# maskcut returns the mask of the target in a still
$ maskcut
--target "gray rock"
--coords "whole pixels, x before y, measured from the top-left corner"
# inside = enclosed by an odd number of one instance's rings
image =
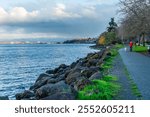
[[[87,58],[89,58],[93,56],[93,53],[89,53],[87,56]]]
[[[74,85],[74,89],[77,90],[77,91],[82,89],[86,86],[90,84],[91,84],[93,83],[89,80],[83,77],[80,78],[80,79],[76,81]]]
[[[52,95],[51,95],[41,99],[42,100],[75,100],[75,94],[71,93],[57,93]]]
[[[102,78],[102,74],[99,72],[97,72],[93,74],[89,79],[90,80],[101,79]]]
[[[63,64],[62,63],[59,67],[59,68],[63,68],[64,69],[68,67],[67,65]]]
[[[76,66],[77,62],[73,62],[70,66],[72,68],[74,68]]]
[[[70,72],[65,80],[68,85],[69,83],[69,85],[74,83],[80,76],[81,78],[81,73],[76,71],[71,71],[73,72]]]
[[[71,93],[71,89],[69,85],[67,85],[64,81],[60,81],[60,82],[53,84],[48,84],[43,86],[36,90],[36,97],[39,99],[44,98],[48,96],[53,95],[57,93]]]
[[[100,67],[103,62],[103,59],[100,59],[96,65],[96,66]]]
[[[47,80],[47,84],[54,83],[56,83],[62,80],[65,80],[65,75],[63,74],[61,75],[56,78],[52,78]]]
[[[51,79],[53,78],[51,77],[42,77],[40,80],[36,81],[34,85],[30,87],[30,90],[35,90],[48,83],[46,82]]]
[[[43,74],[40,74],[36,81],[36,82],[42,80],[46,78],[44,77],[52,77],[53,75],[45,73],[41,73]]]
[[[47,70],[46,73],[49,74],[54,74],[54,70]]]
[[[96,72],[100,70],[99,69],[98,67],[92,67],[84,69],[81,71],[81,75],[87,78],[88,78]]]
[[[88,60],[88,62],[86,64],[87,67],[96,66],[96,64],[97,64],[99,60],[97,59],[92,59]]]
[[[96,53],[94,54],[89,58],[92,59],[99,59],[99,55],[100,54]]]
[[[19,93],[15,95],[16,99],[19,100],[26,99],[30,99],[35,98],[35,95],[33,91],[27,90],[22,93]]]

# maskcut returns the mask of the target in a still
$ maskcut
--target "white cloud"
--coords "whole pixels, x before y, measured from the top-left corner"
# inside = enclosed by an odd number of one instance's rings
[[[76,18],[80,17],[80,15],[76,13],[68,12],[67,13],[65,4],[60,3],[56,5],[57,6],[53,8],[52,15],[56,18]]]
[[[12,23],[21,22],[27,22],[37,17],[38,15],[38,11],[36,11],[28,12],[25,8],[21,7],[15,7],[9,11],[7,11],[1,7],[0,8],[0,24]]]
[[[95,18],[97,15],[96,11],[94,10],[96,10],[94,6],[87,6],[83,8],[81,13],[82,13],[83,16],[91,18]]]

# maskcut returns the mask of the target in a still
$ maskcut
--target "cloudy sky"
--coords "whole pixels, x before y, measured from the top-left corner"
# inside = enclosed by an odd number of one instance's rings
[[[95,37],[97,36],[106,29],[108,23],[111,17],[116,17],[116,12],[118,0],[0,0],[0,39],[3,40],[9,39],[32,38],[70,38],[91,37]]]

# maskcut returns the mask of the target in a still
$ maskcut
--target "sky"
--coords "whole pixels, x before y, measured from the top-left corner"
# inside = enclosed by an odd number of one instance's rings
[[[0,40],[14,39],[35,38],[48,38],[52,39],[57,38],[78,38],[97,37],[101,33],[106,30],[108,23],[112,17],[117,17],[116,13],[118,0],[0,0]]]

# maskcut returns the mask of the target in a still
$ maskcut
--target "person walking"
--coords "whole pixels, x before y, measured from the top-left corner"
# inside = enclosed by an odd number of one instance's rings
[[[130,48],[130,52],[132,52],[133,42],[131,40],[129,44]]]

